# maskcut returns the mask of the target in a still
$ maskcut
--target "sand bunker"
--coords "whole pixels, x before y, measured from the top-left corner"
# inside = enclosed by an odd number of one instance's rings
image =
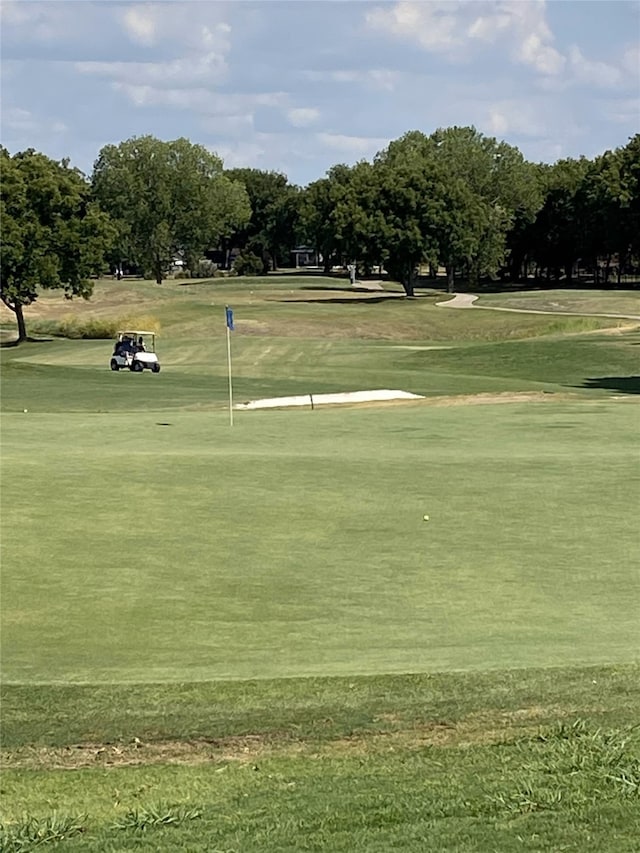
[[[380,389],[378,390],[362,391],[328,394],[310,394],[287,397],[267,398],[238,404],[233,408],[246,410],[298,406],[311,406],[334,404],[357,403],[406,399],[422,399],[422,396],[399,390]]]

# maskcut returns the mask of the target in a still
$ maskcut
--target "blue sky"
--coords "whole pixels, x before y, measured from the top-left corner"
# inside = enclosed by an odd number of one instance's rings
[[[333,2],[329,0],[257,0],[150,2],[1,0],[1,138],[11,152],[33,147],[55,158],[70,157],[73,164],[89,173],[102,145],[149,133],[166,140],[184,136],[219,153],[227,167],[248,166],[282,171],[302,186],[324,175],[332,165],[368,158],[410,129],[429,133],[439,127],[472,124],[485,133],[515,144],[530,160],[552,162],[564,156],[593,155],[623,144],[640,129],[640,3],[615,0],[457,0],[425,2]]]

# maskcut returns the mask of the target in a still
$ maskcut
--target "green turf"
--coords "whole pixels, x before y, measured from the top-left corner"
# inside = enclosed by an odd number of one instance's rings
[[[2,778],[6,838],[68,826],[83,829],[65,839],[64,850],[113,850],[374,850],[571,850],[634,851],[639,826],[637,805],[639,738],[632,725],[638,702],[638,667],[593,667],[585,669],[516,671],[487,674],[296,680],[140,687],[9,688],[5,702],[11,736],[16,735]],[[73,742],[72,738],[94,743],[49,751],[35,745]],[[164,752],[153,757],[154,740]]]
[[[618,290],[565,290],[557,289],[503,293],[483,295],[479,301],[479,305],[562,312],[578,312],[633,316],[640,317],[640,291]]]
[[[155,284],[100,282],[88,306],[48,294],[28,312],[28,326],[45,338],[64,315],[158,319],[161,375],[109,372],[110,342],[50,340],[2,349],[2,704],[4,849],[31,849],[18,839],[69,836],[52,850],[369,850],[572,850],[635,851],[638,825],[637,659],[639,461],[638,332],[605,319],[442,309],[434,292],[409,302],[393,291],[355,297],[344,283],[322,278],[270,277],[266,280]],[[234,429],[228,426],[224,303],[237,311],[233,345],[236,398],[394,387],[440,399],[399,405],[237,413]],[[552,294],[566,312],[588,308],[584,293]],[[477,394],[498,395],[492,404],[469,405]],[[618,294],[624,314],[636,295]]]
[[[8,681],[146,681],[301,674],[483,668],[633,659],[637,653],[637,573],[630,558],[637,543],[637,408],[615,401],[456,407],[427,407],[244,413],[230,430],[224,413],[70,415],[7,415],[4,424],[3,672]]]

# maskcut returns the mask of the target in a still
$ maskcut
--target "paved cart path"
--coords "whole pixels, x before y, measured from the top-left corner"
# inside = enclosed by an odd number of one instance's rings
[[[478,305],[474,304],[479,297],[473,294],[458,293],[453,295],[450,299],[436,303],[438,307],[459,308],[471,308],[487,310],[520,313],[547,314],[569,316],[587,316],[636,320],[640,321],[640,316],[620,313],[600,313],[544,310],[538,309],[526,309]]]

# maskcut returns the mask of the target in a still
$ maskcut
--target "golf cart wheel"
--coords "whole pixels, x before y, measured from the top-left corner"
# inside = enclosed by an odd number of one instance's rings
[[[138,361],[133,361],[131,365],[131,371],[136,372],[141,372],[145,369],[142,363]]]
[[[119,370],[119,366],[118,362],[114,359],[111,359],[110,366],[112,371],[117,371]]]
[[[160,364],[156,363],[154,363],[153,365],[152,363],[151,369],[153,373],[159,373],[160,371]]]

